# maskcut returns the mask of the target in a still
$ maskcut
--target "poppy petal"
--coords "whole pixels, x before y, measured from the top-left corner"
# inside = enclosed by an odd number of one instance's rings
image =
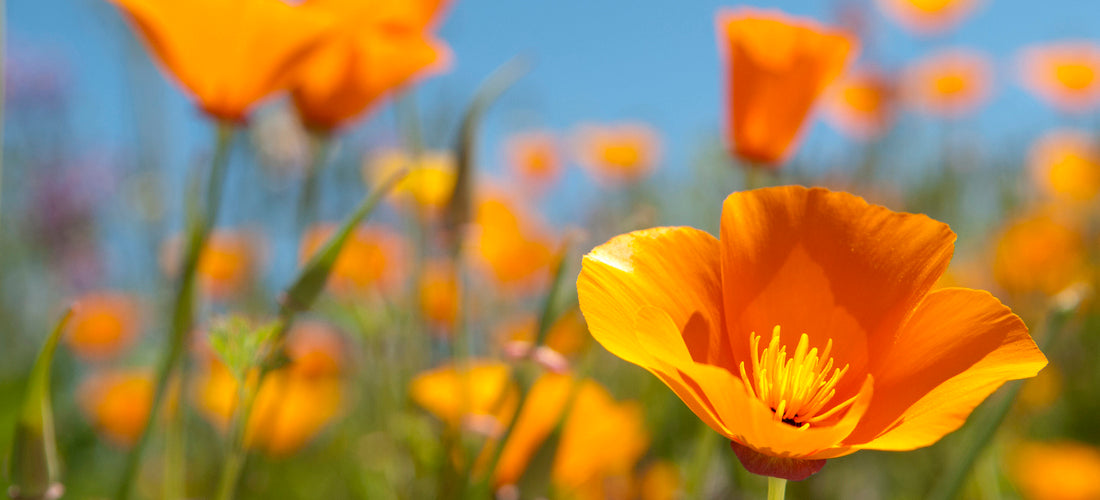
[[[892,349],[884,356],[876,390],[878,395],[860,426],[848,440],[862,449],[909,450],[929,445],[961,426],[974,408],[1006,381],[1034,376],[1047,364],[1046,358],[1038,349],[1020,318],[987,292],[960,288],[947,288],[930,293],[901,328]]]
[[[833,355],[839,366],[850,364],[849,377],[840,384],[837,397],[843,400],[854,395],[875,353],[886,352],[899,325],[944,271],[953,252],[954,233],[946,225],[925,216],[895,212],[851,194],[795,185],[733,193],[725,201],[721,228],[722,278],[727,327],[735,361],[750,360],[750,333],[766,333],[781,325],[783,345],[796,345],[800,334],[808,334],[812,344],[823,346],[829,338],[835,341]]]

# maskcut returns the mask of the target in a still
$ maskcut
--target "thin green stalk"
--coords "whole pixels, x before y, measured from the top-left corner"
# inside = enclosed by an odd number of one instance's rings
[[[163,467],[163,499],[168,500],[182,500],[186,498],[185,483],[185,464],[186,446],[183,411],[177,404],[168,409],[169,413],[166,420],[166,440]],[[170,383],[170,394],[173,399],[184,393],[184,378],[178,375]]]
[[[233,135],[235,131],[231,124],[218,124],[215,150],[208,179],[205,196],[206,209],[197,216],[191,214],[185,243],[183,264],[178,279],[169,329],[169,345],[156,369],[154,396],[150,412],[139,438],[128,454],[122,478],[115,496],[119,500],[129,499],[141,462],[141,458],[151,436],[151,428],[168,392],[169,383],[189,345],[188,341],[193,322],[196,274],[199,257],[209,235],[220,208],[221,198]]]
[[[310,163],[307,167],[306,174],[299,198],[298,211],[298,230],[303,230],[312,222],[316,220],[318,208],[317,192],[322,171],[327,163],[328,155],[330,151],[331,135],[328,131],[310,131],[309,135],[310,151]]]
[[[355,227],[371,214],[384,196],[408,173],[403,169],[384,181],[370,194],[363,201],[321,248],[303,267],[280,301],[278,322],[271,349],[258,366],[259,372],[252,386],[245,389],[242,383],[242,391],[239,396],[240,406],[232,414],[228,441],[229,450],[222,468],[216,499],[221,500],[233,499],[237,484],[247,458],[246,436],[247,424],[251,415],[258,392],[266,375],[278,365],[281,358],[284,340],[298,313],[309,309],[323,288],[342,247]]]
[[[974,427],[966,450],[962,457],[937,484],[927,498],[931,500],[951,500],[958,497],[975,464],[990,443],[1011,409],[1023,385],[1023,381],[1015,381],[1010,385],[1005,393]],[[1068,307],[1059,307],[1051,311],[1048,315],[1045,334],[1039,345],[1041,351],[1047,351],[1066,326],[1069,320],[1077,310],[1078,302],[1075,302]]]
[[[703,487],[716,446],[722,436],[707,426],[703,425],[696,441],[694,453],[690,463],[690,468],[684,484],[686,498],[701,498],[703,493]]]
[[[783,500],[785,497],[785,491],[787,480],[785,479],[773,477],[768,477],[768,500]]]

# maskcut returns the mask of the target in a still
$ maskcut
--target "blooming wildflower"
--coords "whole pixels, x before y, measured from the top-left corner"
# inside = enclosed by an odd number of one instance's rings
[[[108,359],[117,355],[133,344],[142,326],[140,305],[136,298],[126,294],[114,292],[95,292],[83,296],[77,299],[73,316],[70,320],[68,334],[64,337],[69,346],[81,359],[97,361]]]
[[[903,74],[902,85],[902,97],[908,104],[921,112],[940,117],[952,118],[964,116],[974,111],[988,99],[990,93],[992,69],[988,59],[982,54],[966,50],[955,49],[944,51],[928,56],[909,67]]]
[[[1043,100],[1064,112],[1073,113],[1087,113],[1095,110],[1100,101],[1100,46],[1090,41],[1068,41],[1032,47],[1023,50],[1019,57],[1020,78],[1025,87]]]
[[[623,123],[611,125],[583,125],[577,128],[573,139],[575,154],[578,161],[596,181],[606,186],[615,186],[637,182],[650,175],[660,160],[661,152],[661,143],[658,133],[647,125],[638,123]]]

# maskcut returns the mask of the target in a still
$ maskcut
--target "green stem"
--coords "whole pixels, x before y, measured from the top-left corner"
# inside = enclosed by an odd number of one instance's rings
[[[773,477],[768,477],[768,500],[783,500],[785,497],[785,491],[787,480],[785,479]]]
[[[317,192],[321,174],[327,162],[331,136],[327,131],[310,131],[310,146],[311,150],[310,163],[307,168],[303,186],[299,197],[298,212],[298,230],[303,230],[312,222],[316,220],[318,208]]]
[[[141,458],[151,436],[152,425],[168,391],[169,383],[188,347],[193,320],[195,281],[199,258],[218,213],[234,130],[230,124],[218,124],[215,153],[212,158],[205,196],[206,206],[204,212],[196,217],[191,217],[185,243],[183,265],[178,279],[171,319],[168,348],[161,359],[156,371],[154,396],[149,414],[139,438],[128,454],[122,478],[115,497],[121,500],[129,499],[141,462]]]
[[[164,462],[163,496],[164,500],[182,500],[186,498],[185,483],[185,459],[186,449],[185,432],[183,426],[184,416],[179,404],[175,404],[166,409],[169,413],[165,422],[166,428],[166,438]],[[183,378],[179,376],[172,378],[170,392],[177,398],[184,393],[185,385]]]
[[[713,456],[715,447],[722,436],[703,424],[700,429],[700,433],[696,441],[695,450],[684,486],[687,498],[701,498],[703,493],[703,484]]]

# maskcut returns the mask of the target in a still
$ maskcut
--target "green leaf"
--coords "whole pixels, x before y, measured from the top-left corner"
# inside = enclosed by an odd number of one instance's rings
[[[50,499],[59,498],[63,491],[60,481],[60,467],[57,449],[50,392],[50,371],[57,344],[72,313],[71,307],[63,314],[38,355],[29,378],[27,389],[16,426],[10,463],[10,475],[13,482],[8,495],[14,499]]]
[[[247,374],[264,360],[272,350],[280,325],[276,322],[255,326],[249,319],[236,315],[215,320],[208,337],[211,347],[238,381],[244,383]]]

